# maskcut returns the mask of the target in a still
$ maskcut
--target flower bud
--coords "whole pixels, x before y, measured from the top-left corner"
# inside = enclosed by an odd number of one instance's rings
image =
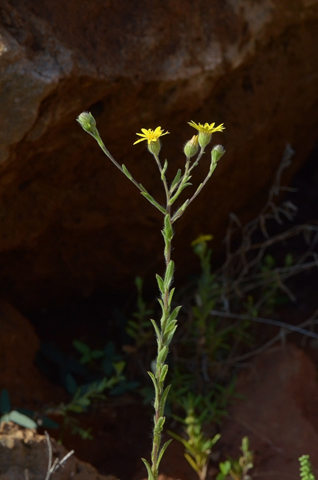
[[[93,116],[90,112],[82,112],[77,118],[78,123],[80,124],[85,131],[94,136],[99,133],[98,132],[96,128],[96,122]]]
[[[214,164],[218,162],[220,158],[224,155],[225,151],[224,147],[221,145],[217,145],[212,148],[211,156],[212,164]]]
[[[149,152],[156,156],[158,156],[161,148],[161,145],[159,139],[155,139],[157,140],[151,141],[148,144],[148,148]]]
[[[198,135],[194,135],[185,145],[184,148],[184,152],[186,156],[188,159],[197,154],[198,150]]]

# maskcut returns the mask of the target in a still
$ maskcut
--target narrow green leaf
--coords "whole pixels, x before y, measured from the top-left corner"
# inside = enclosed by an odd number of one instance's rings
[[[178,169],[177,173],[174,179],[171,184],[170,189],[170,193],[174,193],[173,192],[175,189],[180,180],[181,176],[181,169]]]
[[[162,369],[160,376],[159,381],[161,388],[162,388],[166,375],[168,371],[168,366],[169,365],[165,364]]]
[[[172,340],[174,335],[177,328],[177,324],[168,334],[166,339],[165,337],[164,340],[166,344],[166,345],[170,345],[170,344]]]
[[[159,453],[156,468],[157,466],[157,470],[158,469],[162,458],[167,448],[170,444],[172,441],[172,439],[171,439],[166,442],[165,443],[162,447]]]
[[[157,364],[162,365],[163,365],[166,359],[168,354],[168,350],[167,346],[165,346],[158,352],[157,363]]]
[[[172,223],[180,217],[184,212],[188,205],[189,201],[189,199],[187,199],[183,204],[176,212],[173,216],[172,219]]]
[[[169,304],[169,308],[170,307],[172,300],[175,289],[176,288],[172,288],[170,292],[168,304]]]
[[[154,435],[157,435],[161,433],[163,428],[163,426],[165,422],[165,418],[166,417],[163,416],[159,417],[155,425],[154,426],[154,432],[153,430]]]
[[[78,340],[74,340],[72,343],[75,348],[81,353],[84,355],[90,352],[90,349],[88,345],[83,342],[82,342]]]
[[[170,219],[170,215],[166,214],[165,216],[164,223],[164,234],[165,238],[166,238],[170,241],[173,237],[173,231]],[[166,213],[166,212],[167,211],[163,212]]]
[[[163,318],[165,315],[165,309],[164,304],[161,299],[158,299],[158,303],[160,304],[162,311]]]
[[[155,330],[157,339],[161,339],[161,334],[157,324],[156,324],[155,320],[151,319],[150,320]]]
[[[168,318],[167,323],[168,326],[171,321],[176,319],[182,306],[177,306],[172,312]]]
[[[161,400],[160,410],[160,414],[163,415],[166,401],[170,390],[171,389],[171,385],[168,385],[165,389],[162,395]]]
[[[15,410],[13,410],[8,414],[9,418],[9,420],[23,427],[31,429],[36,429],[37,425],[35,421],[23,414]]]
[[[156,277],[159,289],[162,294],[164,294],[165,290],[164,292],[164,282],[162,277],[157,274],[156,273]]]
[[[200,477],[200,469],[198,465],[196,464],[194,460],[189,454],[185,453],[184,456],[190,465],[198,474]]]
[[[150,464],[148,463],[146,459],[142,458],[142,460],[146,467],[148,475],[148,480],[154,480],[154,476],[152,472]]]
[[[155,391],[155,406],[154,404],[155,410],[157,407],[157,403],[156,403],[159,396],[159,392],[157,382],[155,377],[152,372],[149,371],[147,372],[151,379],[153,383]]]
[[[176,318],[175,320],[170,321],[169,325],[167,322],[167,325],[163,332],[162,333],[163,338],[174,328],[177,323],[177,322]]]
[[[122,166],[122,170],[126,177],[130,180],[134,179],[133,178],[132,176],[125,165],[123,163]]]
[[[167,169],[168,165],[168,161],[166,159],[164,165],[164,166],[161,173],[161,178],[163,181],[165,177],[165,173]]]
[[[188,186],[190,186],[193,184],[189,182],[185,182],[187,183],[184,183],[180,189],[180,194],[181,192],[182,191]]]
[[[174,262],[171,260],[170,260],[165,273],[164,284],[164,285],[165,290],[168,290],[172,281],[174,272]]]
[[[146,191],[142,191],[141,194],[154,206],[164,214],[166,214],[167,213],[165,208],[164,208],[156,202],[154,198],[147,192]]]

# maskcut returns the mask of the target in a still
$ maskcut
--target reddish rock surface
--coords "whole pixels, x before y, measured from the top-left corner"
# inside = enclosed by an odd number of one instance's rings
[[[291,480],[299,479],[299,464],[298,459],[301,455],[309,454],[312,462],[315,476],[318,472],[318,457],[317,453],[318,433],[318,391],[316,367],[304,352],[293,345],[284,346],[263,352],[240,378],[238,384],[238,390],[245,398],[236,402],[232,410],[228,421],[222,430],[221,445],[223,445],[223,454],[238,457],[242,437],[247,435],[250,440],[250,447],[255,453],[255,468],[253,478],[263,477],[269,480],[280,480],[284,478]]]
[[[42,408],[44,402],[57,402],[62,400],[64,395],[61,389],[53,385],[44,378],[34,364],[36,353],[38,351],[40,344],[39,340],[30,322],[14,308],[5,302],[0,300],[0,393],[3,388],[8,390],[13,408],[31,408],[35,410],[40,407]]]
[[[36,308],[54,301],[60,302],[75,296],[88,295],[98,287],[127,290],[137,274],[146,276],[162,270],[162,241],[160,230],[162,219],[129,182],[107,160],[91,137],[84,133],[74,119],[83,110],[91,110],[108,147],[120,163],[125,162],[135,177],[160,199],[162,192],[155,164],[142,144],[133,147],[135,132],[160,125],[171,132],[164,140],[163,156],[170,159],[172,175],[183,162],[182,144],[194,134],[187,121],[226,123],[225,134],[215,134],[214,142],[225,144],[227,152],[206,189],[177,225],[175,257],[180,278],[187,272],[191,261],[189,243],[200,233],[214,233],[217,243],[223,235],[229,212],[235,211],[244,222],[262,205],[287,142],[291,143],[296,152],[295,161],[289,172],[289,178],[307,157],[316,139],[318,90],[317,86],[318,2],[314,0],[255,2],[251,0],[209,2],[176,0],[167,4],[159,0],[134,2],[128,0],[79,2],[65,1],[2,0],[0,10],[0,104],[2,112],[0,134],[0,286],[3,297],[24,308]],[[199,182],[209,167],[203,159],[193,182]]]
[[[47,476],[49,458],[47,441],[45,436],[37,434],[35,431],[23,429],[11,423],[3,425],[0,429],[0,467],[0,480],[23,480],[28,477],[31,480],[43,480]],[[94,467],[77,459],[73,454],[63,464],[53,475],[54,480],[117,480],[114,476],[106,476],[100,475]],[[56,459],[61,461],[68,452],[62,445],[58,445],[54,439],[51,439],[52,457],[51,466]]]

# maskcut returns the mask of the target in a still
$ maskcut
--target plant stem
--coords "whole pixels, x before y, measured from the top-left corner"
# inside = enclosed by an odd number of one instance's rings
[[[168,320],[170,316],[171,308],[171,299],[169,302],[171,291],[170,287],[173,274],[173,267],[171,270],[171,242],[173,237],[173,233],[171,225],[171,216],[170,193],[160,160],[157,155],[154,155],[157,164],[161,175],[166,195],[166,212],[163,233],[165,244],[164,254],[166,267],[164,279],[164,287],[162,291],[162,301],[161,299],[162,317],[160,323],[160,329],[156,330],[157,338],[157,353],[156,366],[154,378],[156,383],[155,390],[155,399],[154,406],[155,410],[154,421],[153,442],[151,459],[152,463],[151,468],[154,480],[158,480],[158,470],[160,459],[159,459],[163,425],[165,419],[164,414],[164,408],[167,395],[169,388],[164,390],[164,381],[168,368],[165,362],[168,351],[168,344],[166,331],[168,326]],[[169,278],[167,277],[170,268]]]

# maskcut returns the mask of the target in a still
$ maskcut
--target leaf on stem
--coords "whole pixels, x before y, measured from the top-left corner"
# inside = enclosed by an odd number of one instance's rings
[[[159,393],[158,388],[157,381],[153,373],[149,371],[147,372],[151,379],[153,383],[155,390],[155,397],[157,398]]]
[[[158,470],[162,458],[167,448],[170,444],[172,441],[172,439],[171,439],[166,442],[165,443],[162,447],[159,453],[157,462],[156,466]]]
[[[152,472],[150,464],[148,463],[146,459],[142,458],[142,460],[145,465],[147,469],[148,476],[148,480],[154,480],[154,476]]]
[[[173,216],[172,219],[172,223],[178,219],[184,212],[188,205],[189,201],[189,199],[187,199],[177,211]]]
[[[164,222],[164,237],[170,242],[173,237],[173,231],[170,219],[170,215],[167,214],[165,217]]]
[[[177,328],[177,325],[173,327],[169,333],[168,332],[166,339],[165,337],[165,342],[168,346],[170,344],[172,340],[174,335]]]
[[[161,334],[159,329],[155,321],[156,320],[150,319],[151,322],[154,328],[156,333],[157,339],[160,339],[161,341]]]
[[[176,319],[182,306],[177,306],[172,312],[168,318],[167,323],[167,325],[171,324],[169,323]]]
[[[166,214],[167,213],[165,208],[164,208],[157,202],[155,200],[148,192],[144,191],[142,191],[141,194],[154,206],[164,214]]]
[[[134,179],[133,178],[132,176],[125,165],[123,163],[122,166],[122,170],[126,177],[130,180]]]
[[[158,353],[157,361],[157,365],[163,365],[165,361],[168,354],[168,348],[167,346],[163,346],[163,347]]]
[[[168,366],[169,365],[165,364],[162,369],[161,372],[159,380],[160,387],[162,388],[163,386],[164,381],[168,371]]]
[[[159,289],[162,294],[164,294],[165,293],[164,288],[164,282],[162,278],[162,277],[157,274],[156,273],[156,277]]]
[[[165,404],[171,387],[171,385],[168,385],[165,389],[163,393],[161,398],[160,413],[162,415],[164,411]]]
[[[196,463],[193,459],[189,454],[185,453],[184,455],[186,459],[193,469],[200,475],[201,472],[200,469]]]
[[[172,281],[174,272],[174,262],[171,260],[170,260],[165,273],[164,284],[165,291],[166,290],[168,290]]]
[[[165,173],[167,169],[168,165],[168,161],[166,159],[164,165],[164,166],[161,173],[161,179],[164,180],[165,178]]]
[[[175,289],[176,288],[172,288],[170,292],[168,304],[169,306],[170,307],[172,300]]]
[[[181,169],[178,169],[177,173],[174,179],[171,184],[170,189],[170,190],[171,195],[177,186],[180,180],[181,176]]]

